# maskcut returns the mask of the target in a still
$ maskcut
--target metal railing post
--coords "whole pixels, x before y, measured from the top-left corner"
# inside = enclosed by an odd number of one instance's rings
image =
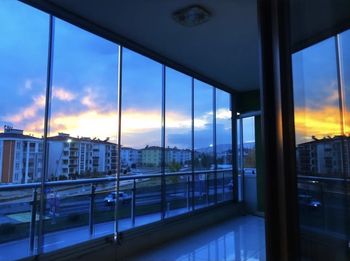
[[[190,178],[191,177],[187,176],[187,189],[186,187],[187,195],[187,209],[190,210]]]
[[[218,176],[216,170],[213,174],[214,178],[214,204],[217,204],[218,200],[218,179],[217,181]]]
[[[94,232],[94,210],[95,192],[96,188],[94,184],[91,184],[90,204],[89,213],[89,232],[90,236],[92,236]]]
[[[226,197],[225,196],[225,174],[226,173],[222,172],[222,201],[224,201]]]
[[[136,179],[134,179],[133,182],[132,194],[131,211],[131,215],[132,227],[136,226],[135,225],[135,219],[136,203]]]
[[[206,183],[206,204],[209,205],[209,175],[207,172],[205,175],[206,179],[205,181]]]
[[[166,217],[169,217],[170,215],[170,202],[167,202],[167,208],[166,213]]]
[[[29,249],[31,254],[35,253],[34,252],[35,233],[36,223],[37,202],[37,190],[35,187],[33,190],[33,194],[31,204],[31,215],[30,230],[30,234]]]

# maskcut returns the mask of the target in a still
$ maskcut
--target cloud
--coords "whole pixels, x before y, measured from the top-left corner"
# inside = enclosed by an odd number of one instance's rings
[[[208,126],[209,125],[213,123],[213,113],[211,112],[207,112],[200,116],[195,117],[194,120],[194,127],[198,129],[206,129]]]
[[[69,91],[68,91],[61,87],[53,87],[53,98],[57,98],[58,100],[65,101],[71,101],[75,99],[76,97],[76,95]]]
[[[57,135],[58,131],[68,133],[73,136],[81,136],[104,139],[109,136],[111,140],[117,140],[118,120],[117,106],[105,99],[104,94],[99,92],[99,86],[90,87],[85,87],[84,91],[77,93],[72,92],[63,87],[53,87],[52,97],[57,100],[66,102],[52,108],[51,112],[49,136]],[[122,111],[122,141],[129,146],[139,147],[147,144],[152,145],[159,145],[161,128],[161,115],[160,110],[147,110],[134,107]],[[17,113],[7,116],[5,119],[16,128],[23,128],[26,133],[30,133],[38,137],[43,136],[43,123],[45,103],[45,95],[42,93],[32,98],[32,102],[26,107],[18,108]],[[185,134],[191,129],[192,125],[191,119],[188,114],[177,111],[166,111],[166,125],[168,134]],[[197,131],[211,129],[208,126],[212,124],[213,112],[208,112],[197,116],[194,123]],[[220,109],[217,114],[218,118],[225,119],[229,117],[230,112],[224,109]],[[27,86],[32,85],[28,81]]]
[[[45,103],[45,97],[44,95],[40,95],[32,98],[32,102],[29,106],[20,109],[22,110],[18,113],[13,115],[9,115],[4,117],[5,120],[16,124],[20,123],[24,120],[26,120],[37,117],[38,115],[39,110],[44,109]]]
[[[222,120],[231,119],[231,111],[228,109],[224,108],[221,108],[217,109],[216,113],[216,117],[217,119]]]
[[[31,79],[27,79],[26,81],[25,79],[24,88],[26,90],[31,90],[32,89],[33,81]]]
[[[305,139],[309,139],[313,136],[321,138],[325,136],[333,136],[341,134],[341,125],[340,118],[339,107],[333,106],[325,106],[319,109],[309,108],[303,108],[297,107],[295,110],[295,126],[297,137],[298,143]]]
[[[327,87],[327,90],[334,90],[330,93],[331,94],[327,96],[325,100],[325,104],[331,105],[336,104],[339,102],[339,93],[337,89],[334,88],[337,88],[337,83],[333,83],[331,86]]]
[[[117,136],[117,131],[118,127],[117,122],[117,113],[115,112],[101,113],[97,111],[93,110],[89,111],[76,114],[67,115],[62,113],[52,115],[50,123],[51,136],[55,135],[59,132],[63,132],[68,133],[73,136],[78,136],[91,137],[91,138],[95,137],[103,139],[107,137],[114,138]]]
[[[98,106],[96,102],[94,101],[98,100],[98,95],[94,92],[92,88],[88,87],[85,89],[85,93],[86,93],[81,100],[80,99],[81,104],[85,105],[88,109],[94,109],[98,108]]]

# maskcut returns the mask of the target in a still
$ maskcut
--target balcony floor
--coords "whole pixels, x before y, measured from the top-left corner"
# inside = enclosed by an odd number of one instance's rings
[[[265,248],[264,218],[252,216],[246,216],[244,217],[236,218],[205,229],[196,233],[190,235],[186,237],[167,243],[133,258],[130,260],[137,261],[161,261],[165,260],[170,261],[217,261],[221,260],[230,261],[266,261]]]

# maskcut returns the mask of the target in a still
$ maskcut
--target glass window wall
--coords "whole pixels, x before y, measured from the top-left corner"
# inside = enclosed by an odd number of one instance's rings
[[[0,104],[0,124],[6,126],[0,136],[0,259],[14,259],[49,252],[88,240],[174,216],[221,201],[232,200],[232,140],[230,94],[168,67],[128,49],[121,48],[122,58],[118,65],[118,45],[66,22],[35,9],[18,1],[1,1],[0,6],[0,33],[3,37],[0,42],[0,69],[2,97]],[[118,97],[118,75],[122,76],[120,84],[122,96]],[[116,174],[120,174],[119,194],[116,187]],[[118,118],[118,101],[121,102],[121,122]],[[44,131],[44,123],[48,124],[47,134]],[[117,132],[120,121],[121,133]],[[45,118],[45,107],[49,113]]]

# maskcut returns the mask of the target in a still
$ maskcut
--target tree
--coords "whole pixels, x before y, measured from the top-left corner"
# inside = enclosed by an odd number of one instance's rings
[[[65,175],[61,175],[57,178],[60,180],[67,180],[67,177]]]
[[[174,175],[169,177],[168,178],[172,185],[175,189],[174,188],[174,193],[177,193],[177,186],[180,181],[180,176],[178,175]],[[179,172],[179,171],[181,168],[181,164],[177,162],[173,161],[172,162],[168,164],[169,171],[172,172]]]
[[[181,168],[181,164],[177,162],[173,161],[167,166],[169,167],[169,171],[172,172],[178,172]]]

